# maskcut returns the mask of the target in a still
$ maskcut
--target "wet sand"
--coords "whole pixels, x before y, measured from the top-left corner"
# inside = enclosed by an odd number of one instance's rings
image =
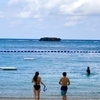
[[[35,100],[32,98],[0,98],[0,100]],[[67,100],[100,100],[100,97],[99,99],[95,98],[91,99],[92,98],[67,98]],[[53,98],[42,98],[39,100],[63,100],[60,98],[55,98],[57,99]]]

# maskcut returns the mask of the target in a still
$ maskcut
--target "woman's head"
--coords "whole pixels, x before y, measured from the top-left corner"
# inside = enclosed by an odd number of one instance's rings
[[[38,70],[36,73],[35,71],[35,75],[38,76],[39,74]]]
[[[33,78],[35,82],[37,82],[37,78],[39,74],[38,70],[36,73],[35,71],[35,75],[34,78]]]

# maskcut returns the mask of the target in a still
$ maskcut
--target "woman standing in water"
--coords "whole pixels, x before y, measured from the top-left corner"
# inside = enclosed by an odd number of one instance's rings
[[[34,83],[33,89],[34,93],[34,99],[37,100],[35,99],[39,100],[40,98],[40,87],[41,89],[40,84],[44,85],[44,87],[46,87],[44,83],[42,81],[41,77],[39,77],[39,72],[36,72],[32,80],[32,83]]]

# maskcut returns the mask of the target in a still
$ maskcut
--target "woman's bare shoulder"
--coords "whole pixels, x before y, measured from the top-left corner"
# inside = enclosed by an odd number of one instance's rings
[[[41,77],[38,77],[38,80],[41,80]]]

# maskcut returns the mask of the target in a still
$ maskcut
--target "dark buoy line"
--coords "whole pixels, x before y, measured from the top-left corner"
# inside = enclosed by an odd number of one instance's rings
[[[0,50],[0,52],[9,52],[7,53],[11,52],[16,53],[14,52],[19,52],[23,53],[21,52],[26,53],[24,52],[29,53],[27,52],[32,53],[100,53],[100,51],[96,50],[93,51],[92,49],[91,51],[85,50],[81,51],[83,50]]]

